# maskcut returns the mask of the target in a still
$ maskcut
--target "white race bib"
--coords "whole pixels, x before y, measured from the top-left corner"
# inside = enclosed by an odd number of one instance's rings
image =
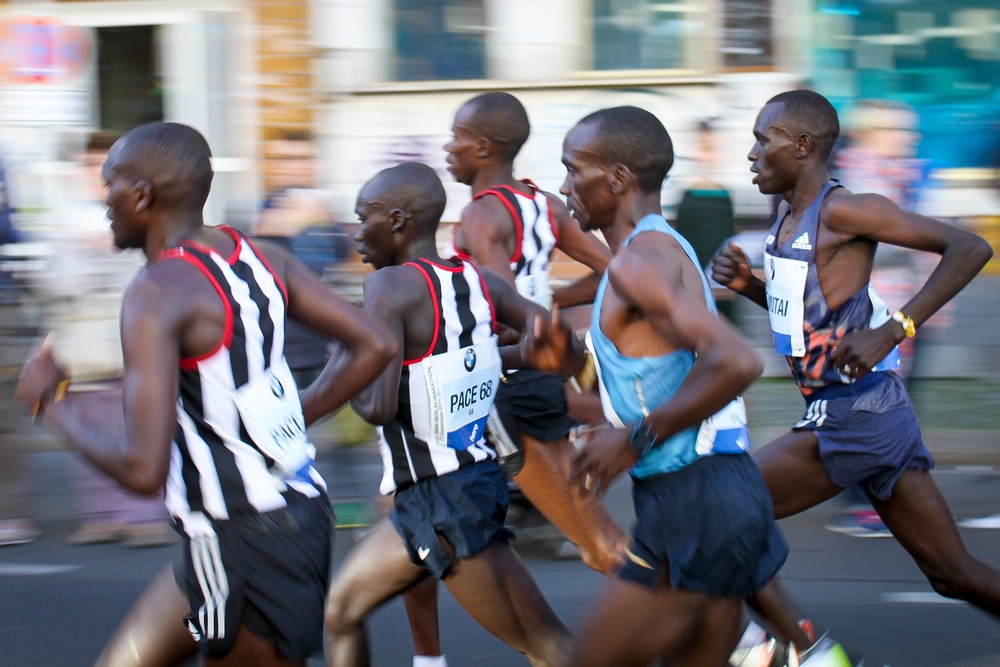
[[[776,349],[779,354],[795,357],[804,357],[806,350],[803,330],[804,314],[804,305],[803,301],[808,270],[808,262],[778,257],[765,254],[765,269],[767,304],[771,328]]]
[[[464,450],[481,441],[500,380],[501,363],[495,335],[490,340],[458,350],[433,356],[425,360],[423,365],[431,409],[430,427],[433,440],[457,450]]]
[[[268,369],[264,374],[234,392],[233,397],[247,431],[258,448],[275,462],[275,468],[281,477],[291,480],[312,463],[315,449],[307,440],[304,419],[296,385],[287,364],[283,362]]]
[[[696,442],[696,451],[699,455],[718,454],[729,454],[750,451],[750,439],[744,402],[742,397],[737,397],[724,408],[713,416],[703,421],[698,432]]]

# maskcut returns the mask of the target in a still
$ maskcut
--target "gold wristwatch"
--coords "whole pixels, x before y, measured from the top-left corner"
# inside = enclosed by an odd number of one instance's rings
[[[903,314],[902,311],[898,310],[892,314],[892,319],[900,324],[903,328],[906,337],[911,338],[915,336],[916,330],[916,326],[912,318]]]

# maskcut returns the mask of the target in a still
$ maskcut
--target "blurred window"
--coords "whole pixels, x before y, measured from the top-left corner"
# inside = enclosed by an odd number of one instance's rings
[[[688,46],[697,38],[702,26],[696,19],[697,4],[678,2],[674,3],[654,2],[650,0],[593,0],[593,48],[594,68],[599,70],[658,69],[678,69],[691,68]]]
[[[773,37],[771,23],[771,0],[718,0],[714,3],[697,0],[667,2],[651,0],[593,0],[593,65],[598,70],[669,69],[760,68],[773,66]],[[705,38],[706,32],[717,31],[715,40]],[[717,42],[720,56],[711,52]],[[722,11],[713,11],[713,3]]]
[[[933,158],[939,167],[993,166],[998,151],[997,128],[1000,97],[1000,4],[995,0],[910,0],[890,3],[883,0],[820,0],[817,8],[812,78],[823,83],[823,92],[837,103],[846,103],[855,98],[880,98],[906,102],[918,110],[923,138],[920,149],[921,156]]]
[[[395,79],[402,81],[473,79],[485,78],[485,19],[484,0],[394,0],[395,40]]]
[[[163,119],[163,105],[161,79],[156,51],[157,29],[154,25],[138,26],[103,27],[97,29],[98,75],[100,126],[106,129],[124,132],[138,125]]]
[[[770,68],[774,66],[773,33],[771,15],[772,0],[725,0],[723,4],[723,21],[721,39],[722,65],[727,69],[747,69]]]

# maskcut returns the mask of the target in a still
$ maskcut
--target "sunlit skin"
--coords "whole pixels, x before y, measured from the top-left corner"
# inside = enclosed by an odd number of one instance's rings
[[[899,309],[919,326],[964,288],[977,274],[993,254],[985,240],[953,226],[904,210],[882,195],[852,193],[842,188],[832,190],[820,204],[814,263],[823,297],[834,310],[870,282],[876,247],[880,243],[936,253],[942,258],[920,290]],[[947,504],[927,470],[904,468],[886,500],[868,494],[880,517],[940,594],[968,601],[1000,618],[1000,573],[969,555],[962,542]],[[832,121],[816,121],[813,128],[795,126],[783,100],[764,105],[754,126],[755,143],[748,156],[758,189],[765,194],[780,194],[788,204],[777,233],[779,246],[791,239],[806,211],[829,181],[828,163],[833,137]],[[755,459],[768,485],[777,519],[809,509],[844,490],[832,481],[820,456],[820,438],[814,430],[792,430],[756,451]],[[852,380],[862,378],[904,338],[905,331],[898,321],[890,320],[878,327],[856,329],[845,334],[828,352],[828,362]],[[752,274],[747,256],[737,245],[729,244],[713,261],[712,278],[766,309],[767,295],[765,282]],[[804,101],[820,114],[826,101]],[[780,595],[767,603],[780,608]]]

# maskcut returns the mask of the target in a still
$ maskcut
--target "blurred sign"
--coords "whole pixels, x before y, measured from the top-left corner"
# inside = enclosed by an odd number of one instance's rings
[[[94,44],[91,32],[88,28],[63,24],[51,17],[27,16],[14,16],[0,23],[0,121],[10,123],[39,124],[89,124],[92,114],[91,72],[94,62]]]
[[[70,82],[80,77],[90,65],[93,58],[92,40],[88,31],[80,27],[61,24],[49,17],[16,17],[0,23],[0,76],[5,82],[50,84]]]

